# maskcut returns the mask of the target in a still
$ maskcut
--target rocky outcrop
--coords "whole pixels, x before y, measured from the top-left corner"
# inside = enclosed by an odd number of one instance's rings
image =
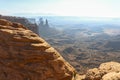
[[[38,29],[39,35],[45,39],[52,37],[53,38],[60,33],[60,31],[54,28],[50,27],[49,23],[47,19],[45,21],[41,18],[40,17],[38,24]]]
[[[116,73],[118,72],[111,72],[109,73],[105,75],[104,75],[102,79],[105,80],[120,80],[120,72]]]
[[[38,27],[36,23],[32,23],[29,21],[30,20],[24,17],[20,17],[10,16],[6,16],[0,15],[0,19],[4,19],[14,22],[20,23],[29,29],[33,31],[33,32],[38,34],[39,32],[38,31]]]
[[[88,72],[86,74],[84,79],[82,80],[120,80],[120,63],[114,62],[109,62],[101,64],[99,68],[96,68],[88,70]]]
[[[88,70],[86,74],[81,76],[77,74],[74,68],[62,58],[60,54],[44,40],[30,30],[29,30],[21,24],[20,23],[12,22],[2,19],[0,19],[0,80],[120,80],[120,63],[114,62],[107,62],[100,65],[99,68],[96,68]]]
[[[71,65],[64,60],[58,52],[45,41],[36,34],[26,28],[22,25],[18,23],[13,23],[3,19],[1,19],[0,22],[0,80],[75,80],[76,71],[75,70]]]

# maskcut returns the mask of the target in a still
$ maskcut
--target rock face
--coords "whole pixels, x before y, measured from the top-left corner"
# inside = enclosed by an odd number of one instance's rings
[[[73,67],[64,60],[57,51],[53,48],[46,42],[36,34],[26,28],[22,25],[18,23],[13,23],[3,19],[1,19],[0,22],[0,80],[75,80],[74,78],[76,74],[76,72]]]
[[[101,64],[99,68],[96,68],[88,70],[88,71],[85,76],[85,79],[82,80],[120,80],[120,63],[114,62],[109,62]]]
[[[24,17],[20,17],[10,16],[6,16],[0,15],[0,19],[4,19],[14,22],[20,23],[29,29],[33,31],[33,32],[38,34],[38,27],[36,23],[32,23],[29,21],[30,20]]]

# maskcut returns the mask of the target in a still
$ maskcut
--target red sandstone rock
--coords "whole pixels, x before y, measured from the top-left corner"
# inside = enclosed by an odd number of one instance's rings
[[[14,23],[1,19],[0,22],[0,80],[70,80],[74,79],[76,72],[75,74],[75,69],[68,63],[63,59],[59,53],[46,42],[36,34],[26,28],[22,25],[18,23]]]
[[[120,63],[114,62],[105,62],[107,63],[102,63],[99,68],[96,68],[88,70],[88,72],[86,74],[85,79],[82,80],[120,80]]]

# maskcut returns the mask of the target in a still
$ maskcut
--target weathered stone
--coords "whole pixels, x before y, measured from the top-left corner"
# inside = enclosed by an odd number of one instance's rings
[[[99,68],[96,68],[88,70],[88,72],[86,74],[85,78],[82,80],[120,80],[120,63],[114,62],[105,62],[107,63],[102,63]]]
[[[3,19],[1,20],[0,21],[0,80],[73,80],[75,74],[75,69],[63,59],[59,53],[46,42],[36,34],[26,28],[22,25],[18,23],[13,23]]]

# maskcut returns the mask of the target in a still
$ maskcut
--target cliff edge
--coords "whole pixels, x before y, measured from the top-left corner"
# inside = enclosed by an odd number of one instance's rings
[[[0,80],[120,80],[120,63],[114,62],[107,62],[102,64],[97,68],[92,69],[88,70],[86,74],[84,75],[78,75],[73,67],[63,59],[61,55],[52,47],[44,40],[30,30],[29,30],[21,24],[20,23],[12,22],[8,21],[4,19],[0,19]]]
[[[36,34],[26,28],[21,24],[17,23],[13,23],[9,21],[2,19],[0,19],[0,80],[75,80],[76,71],[75,70],[71,65],[64,60],[58,52],[45,41]]]

